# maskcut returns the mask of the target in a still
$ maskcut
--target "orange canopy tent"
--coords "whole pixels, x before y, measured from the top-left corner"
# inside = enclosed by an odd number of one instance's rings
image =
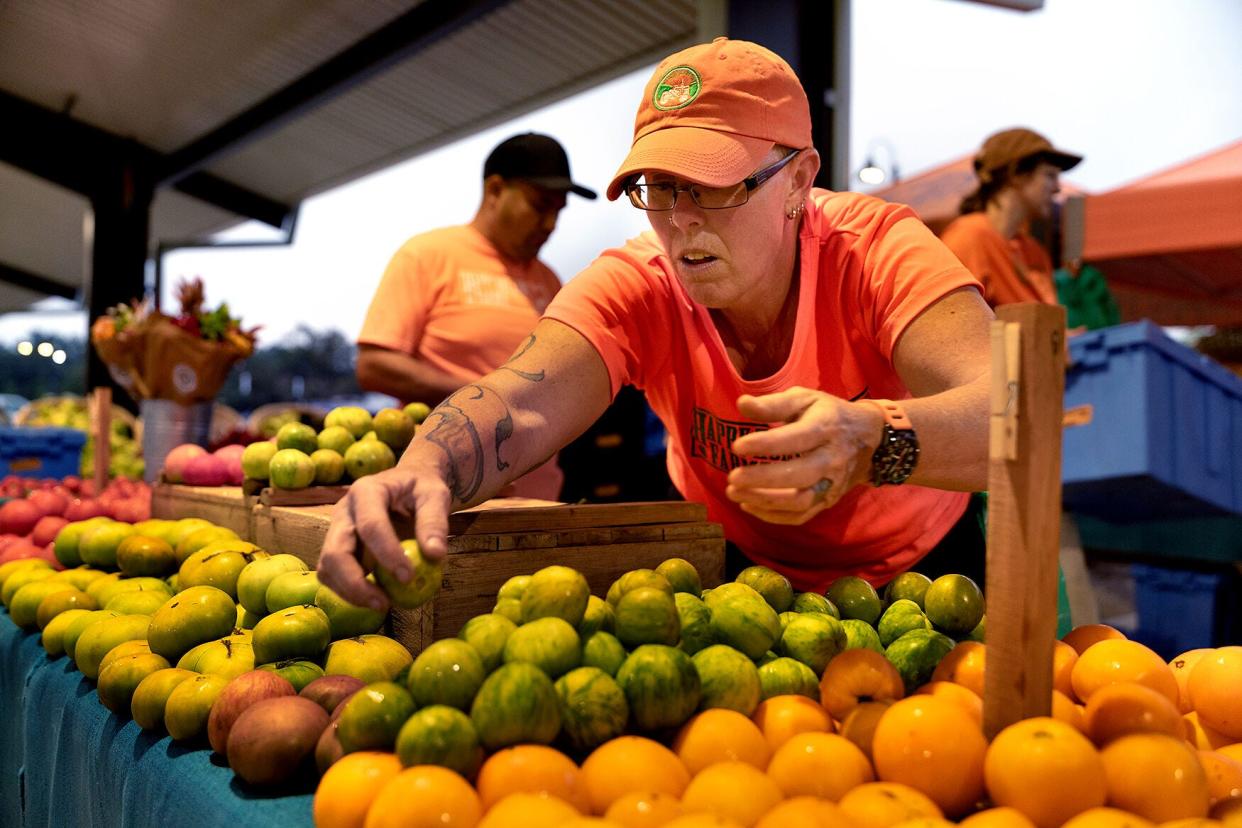
[[[1242,139],[1224,148],[1106,193],[1070,199],[1065,208],[1065,260],[1077,258],[1099,267],[1105,274],[1125,319],[1148,318],[1162,325],[1242,325]]]

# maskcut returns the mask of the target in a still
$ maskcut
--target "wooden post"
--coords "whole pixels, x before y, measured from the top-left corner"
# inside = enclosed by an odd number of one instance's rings
[[[1059,306],[1027,303],[998,307],[992,333],[992,409],[989,472],[989,509],[987,543],[987,648],[984,701],[984,730],[989,739],[1009,724],[1030,716],[1048,715],[1051,703],[1053,647],[1056,635],[1059,534],[1061,523],[1061,458],[1065,357],[1065,310]]]
[[[109,481],[112,387],[102,386],[94,389],[92,396],[92,433],[94,445],[94,483],[96,496],[102,493]]]

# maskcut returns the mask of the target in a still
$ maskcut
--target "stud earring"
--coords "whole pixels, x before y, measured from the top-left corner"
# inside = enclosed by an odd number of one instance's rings
[[[803,208],[803,204],[799,204],[794,207],[790,209],[786,212],[787,219],[792,220],[796,219],[801,212]]]

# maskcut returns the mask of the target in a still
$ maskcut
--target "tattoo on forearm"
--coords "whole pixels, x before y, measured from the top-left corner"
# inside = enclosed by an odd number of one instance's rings
[[[507,410],[505,416],[498,421],[495,428],[495,437],[496,467],[498,471],[502,471],[508,468],[510,464],[502,460],[501,455],[501,444],[514,434],[514,425],[511,413],[510,414]]]
[[[544,380],[546,372],[542,369],[537,372],[530,372],[511,367],[510,364],[514,362],[524,355],[536,343],[536,335],[530,334],[525,342],[500,368],[503,370],[507,370],[530,382],[540,382]]]
[[[495,390],[480,384],[470,384],[462,387],[447,398],[427,417],[426,439],[443,449],[449,460],[449,489],[459,502],[466,503],[474,499],[483,485],[485,476],[485,447],[475,416],[484,419],[499,410],[494,430],[494,443],[496,471],[504,471],[512,465],[501,457],[502,446],[514,434],[514,419],[508,406]],[[461,405],[477,403],[472,413],[468,413]]]
[[[468,385],[453,393],[436,408],[427,419],[435,422],[426,435],[426,439],[443,449],[449,460],[449,488],[458,501],[464,503],[472,499],[478,491],[483,481],[483,445],[474,422],[455,402],[459,398],[466,400],[477,400],[483,396],[484,390],[478,386]]]

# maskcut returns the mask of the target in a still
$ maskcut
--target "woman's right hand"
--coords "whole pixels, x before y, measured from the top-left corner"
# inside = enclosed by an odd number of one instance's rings
[[[434,470],[399,466],[355,481],[335,508],[317,566],[321,582],[350,603],[382,611],[388,607],[388,598],[380,588],[366,579],[367,570],[378,564],[393,572],[402,583],[413,575],[392,523],[392,513],[414,518],[416,539],[424,556],[430,561],[439,561],[446,553],[451,494],[442,477]]]

